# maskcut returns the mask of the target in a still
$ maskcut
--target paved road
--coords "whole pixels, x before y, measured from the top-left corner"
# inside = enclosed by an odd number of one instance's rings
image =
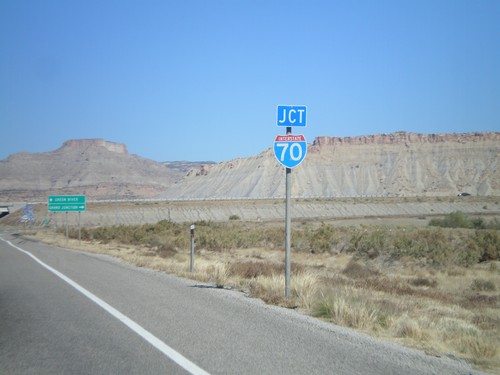
[[[426,356],[420,352],[381,342],[353,332],[303,316],[293,311],[266,305],[237,292],[214,288],[156,272],[129,266],[108,257],[55,248],[5,233],[0,233],[0,304],[0,374],[181,374],[190,373],[233,374],[475,374],[465,363],[449,359]]]

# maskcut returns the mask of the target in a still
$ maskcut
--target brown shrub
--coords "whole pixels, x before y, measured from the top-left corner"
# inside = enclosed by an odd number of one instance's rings
[[[261,276],[272,276],[282,274],[285,272],[283,264],[264,262],[255,262],[249,261],[245,262],[232,263],[229,267],[229,275],[234,276],[238,275],[239,276],[246,279],[250,279],[255,278]],[[293,273],[304,272],[304,266],[300,264],[292,262],[291,267],[291,272]]]
[[[480,279],[474,279],[471,285],[471,290],[476,291],[495,291],[496,288],[494,283],[492,280]]]
[[[243,262],[241,263],[234,263],[229,266],[229,274],[232,276],[238,275],[239,276],[246,279],[250,279],[255,278],[259,276],[270,276],[282,273],[283,271],[283,265],[273,264],[261,262]]]
[[[461,306],[465,308],[473,308],[496,307],[500,302],[500,296],[495,296],[479,294],[470,294],[465,296],[459,304]]]
[[[162,257],[163,258],[169,258],[175,256],[177,253],[177,249],[176,251],[175,247],[170,244],[161,244],[163,245],[158,246],[156,251],[158,256]]]
[[[345,275],[350,277],[354,279],[367,279],[365,278],[376,276],[380,274],[380,272],[376,270],[367,267],[356,262],[351,260],[346,266],[342,272]]]
[[[419,287],[429,287],[433,288],[437,286],[437,281],[435,280],[424,277],[418,277],[418,278],[410,280],[409,283],[414,286]]]
[[[500,325],[500,317],[492,317],[485,315],[476,315],[472,318],[471,322],[479,328],[483,330],[492,330],[497,329]]]
[[[356,280],[355,285],[360,288],[370,289],[387,293],[393,295],[399,295],[414,296],[430,298],[434,300],[446,303],[450,302],[451,296],[437,290],[423,289],[412,287],[411,281],[403,278],[376,277],[372,277],[364,280]]]

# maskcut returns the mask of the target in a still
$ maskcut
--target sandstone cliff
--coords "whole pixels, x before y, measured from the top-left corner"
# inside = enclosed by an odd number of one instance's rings
[[[427,135],[402,132],[388,134],[353,137],[317,137],[309,147],[305,161],[292,171],[292,195],[298,197],[391,196],[437,196],[454,195],[465,191],[475,195],[500,195],[500,133],[436,134]],[[185,178],[160,195],[165,198],[256,198],[281,197],[285,195],[284,169],[275,159],[272,148],[256,156],[225,162],[191,171]]]

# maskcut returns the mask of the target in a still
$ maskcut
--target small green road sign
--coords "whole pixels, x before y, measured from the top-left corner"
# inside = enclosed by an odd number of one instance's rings
[[[62,195],[64,196],[48,196],[48,212],[80,212],[86,210],[86,197],[84,196]]]

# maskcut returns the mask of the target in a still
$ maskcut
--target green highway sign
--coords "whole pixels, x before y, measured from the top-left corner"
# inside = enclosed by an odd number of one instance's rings
[[[86,196],[66,195],[60,196],[48,196],[48,212],[80,212],[86,210]]]

